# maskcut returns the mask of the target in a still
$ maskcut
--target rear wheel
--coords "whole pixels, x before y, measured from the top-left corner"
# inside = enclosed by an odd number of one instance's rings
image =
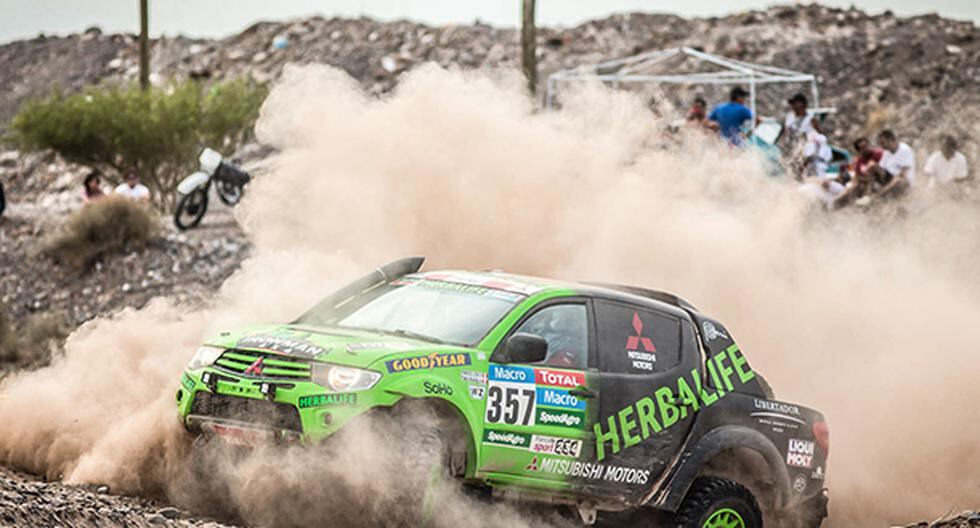
[[[756,500],[748,489],[733,480],[713,477],[702,477],[695,480],[676,514],[672,525],[678,528],[762,528],[763,524],[761,511]]]

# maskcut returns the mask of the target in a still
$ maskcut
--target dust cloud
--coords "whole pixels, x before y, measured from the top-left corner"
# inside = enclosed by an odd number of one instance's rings
[[[628,283],[673,291],[729,325],[757,370],[765,374],[780,398],[819,409],[827,416],[832,435],[828,480],[832,526],[879,525],[936,517],[948,511],[977,506],[980,418],[974,404],[980,359],[971,342],[980,321],[980,213],[974,204],[940,199],[925,193],[874,213],[843,212],[830,216],[813,209],[791,185],[767,178],[761,160],[690,130],[670,140],[639,98],[589,85],[565,98],[561,112],[540,113],[527,98],[516,74],[475,74],[424,66],[404,76],[395,94],[380,100],[365,95],[347,75],[328,67],[288,68],[264,106],[257,129],[260,139],[279,148],[272,171],[255,181],[237,213],[256,246],[253,254],[207,307],[190,309],[159,300],[139,311],[126,311],[85,325],[69,339],[65,355],[48,368],[9,380],[0,404],[0,458],[69,482],[108,482],[120,491],[165,494],[180,505],[208,508],[197,488],[188,442],[176,422],[172,399],[180,370],[204,335],[230,325],[290,318],[341,283],[382,262],[410,254],[427,254],[429,267],[491,268],[570,279]],[[289,507],[306,504],[320,493],[356,498],[392,485],[382,443],[356,442],[359,453],[334,464],[311,465],[303,451],[222,464],[205,481],[228,480],[229,508],[251,522],[294,521]],[[335,510],[338,521],[364,519],[364,507]],[[511,524],[517,515],[507,510],[494,520]]]

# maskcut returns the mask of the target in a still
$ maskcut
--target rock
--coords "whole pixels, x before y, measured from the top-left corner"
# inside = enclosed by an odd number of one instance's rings
[[[154,514],[152,515],[146,515],[146,523],[153,525],[167,525],[167,518],[159,514]]]
[[[96,488],[96,492],[100,494],[108,494],[110,491],[110,487],[106,485],[101,485]]]
[[[157,514],[167,519],[175,519],[181,515],[181,511],[176,508],[172,507],[166,507],[157,511]]]

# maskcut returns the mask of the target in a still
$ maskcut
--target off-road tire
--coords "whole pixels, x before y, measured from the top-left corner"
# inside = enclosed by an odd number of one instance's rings
[[[694,481],[670,525],[679,528],[763,528],[762,513],[755,498],[747,488],[732,480],[714,477],[700,477]]]
[[[241,186],[230,182],[216,181],[216,192],[220,200],[227,206],[232,207],[239,203],[244,193],[244,188]]]
[[[180,197],[175,208],[174,217],[175,224],[180,230],[184,230],[195,227],[200,224],[207,209],[208,201],[207,187],[196,189],[190,193]]]

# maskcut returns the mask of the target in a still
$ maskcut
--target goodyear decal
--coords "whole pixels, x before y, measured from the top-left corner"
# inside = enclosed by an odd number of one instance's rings
[[[570,411],[554,409],[538,409],[535,420],[538,425],[547,425],[567,427],[577,429],[581,429],[585,423],[585,413],[580,411]]]
[[[538,385],[555,386],[569,388],[573,388],[585,385],[585,377],[584,373],[580,372],[545,369],[535,369],[535,381]]]
[[[524,383],[535,384],[535,374],[533,369],[525,367],[509,366],[491,365],[489,372],[489,382]]]
[[[452,367],[466,366],[471,364],[471,359],[468,353],[443,353],[390,360],[385,363],[389,373],[397,373],[415,370]]]
[[[331,394],[326,394],[302,396],[298,399],[297,404],[300,409],[316,407],[343,405],[355,405],[357,402],[357,393],[333,393]]]
[[[586,402],[570,394],[568,390],[550,388],[548,387],[536,387],[536,399],[537,405],[584,411],[586,407]]]
[[[525,449],[531,444],[531,435],[528,434],[488,429],[484,433],[484,443],[516,448]]]

